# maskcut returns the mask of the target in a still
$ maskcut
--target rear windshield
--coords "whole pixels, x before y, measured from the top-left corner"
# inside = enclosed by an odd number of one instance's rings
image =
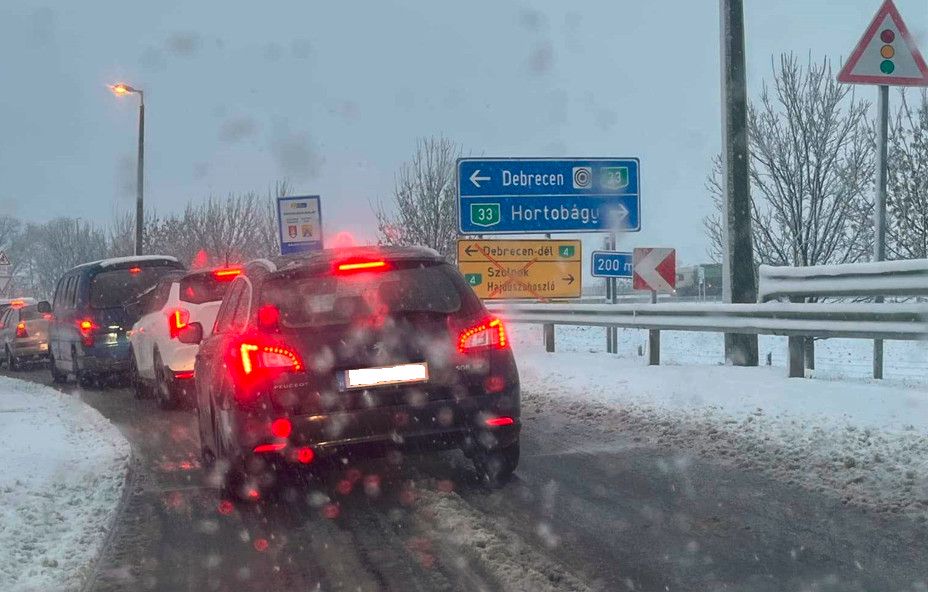
[[[345,324],[376,315],[403,313],[432,313],[449,314],[479,306],[466,285],[449,266],[442,264],[417,264],[412,267],[357,274],[275,278],[265,282],[262,294],[262,303],[276,306],[280,312],[281,323],[285,326],[313,326]]]
[[[102,271],[94,276],[90,285],[90,304],[92,308],[99,308],[120,307],[132,302],[156,284],[160,278],[170,273],[178,271],[173,267],[160,265],[156,266],[139,267]]]
[[[19,320],[23,321],[39,319],[41,315],[39,313],[36,306],[25,306],[19,310]]]
[[[234,278],[230,276],[225,278],[217,279],[212,272],[182,277],[180,284],[180,300],[193,304],[200,304],[208,302],[221,301],[223,298],[231,282]]]

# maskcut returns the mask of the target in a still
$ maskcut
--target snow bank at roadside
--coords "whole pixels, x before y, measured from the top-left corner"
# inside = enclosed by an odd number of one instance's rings
[[[78,590],[100,550],[121,496],[129,460],[130,446],[116,428],[95,410],[75,398],[41,385],[0,376],[0,590],[7,592]]]
[[[786,378],[781,368],[739,368],[720,366],[673,366],[647,367],[642,359],[624,359],[603,354],[545,353],[524,345],[516,350],[522,382],[523,413],[561,414],[607,432],[626,432],[645,444],[671,447],[766,471],[787,482],[795,482],[809,488],[836,493],[846,502],[867,506],[876,511],[903,512],[928,520],[928,387],[880,384],[872,381],[844,381]]]

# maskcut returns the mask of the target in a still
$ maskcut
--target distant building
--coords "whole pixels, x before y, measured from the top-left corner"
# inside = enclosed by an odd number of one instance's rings
[[[722,264],[711,263],[677,268],[676,277],[676,296],[681,297],[702,297],[712,299],[720,298],[722,294]]]

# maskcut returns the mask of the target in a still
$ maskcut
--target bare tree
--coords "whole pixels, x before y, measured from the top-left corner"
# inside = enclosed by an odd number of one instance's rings
[[[920,101],[911,106],[905,92],[900,92],[901,105],[890,130],[887,189],[888,229],[887,249],[892,258],[906,259],[913,258],[928,258],[928,92],[922,90],[920,94]]]
[[[29,262],[32,267],[36,295],[42,297],[51,297],[58,279],[68,270],[81,263],[102,259],[107,253],[106,233],[86,221],[72,218],[56,218],[43,225],[28,224],[24,234],[29,242]]]
[[[203,249],[207,255],[209,263],[222,264],[241,261],[250,257],[260,249],[258,236],[255,230],[259,225],[262,208],[262,200],[256,192],[249,192],[244,194],[230,195],[225,199],[210,197],[203,203],[198,205],[188,204],[183,216],[183,230],[191,238],[198,249]]]
[[[755,250],[760,263],[798,266],[859,261],[868,257],[872,246],[871,195],[873,168],[873,133],[866,120],[868,104],[855,98],[849,86],[837,83],[827,58],[819,64],[810,62],[803,68],[792,54],[783,54],[773,69],[773,92],[765,85],[758,104],[749,108],[749,124],[751,151],[752,209]],[[717,159],[707,181],[707,188],[718,211],[704,220],[712,254],[721,254],[721,170]]]
[[[292,190],[287,180],[276,182],[274,188],[268,191],[268,196],[258,208],[258,223],[255,229],[256,235],[256,251],[252,256],[265,257],[272,257],[279,254],[279,238],[277,204],[277,198],[289,196]]]
[[[412,159],[402,165],[395,179],[395,185],[391,205],[387,209],[381,201],[375,209],[381,243],[388,245],[421,245],[431,247],[449,259],[454,257],[457,234],[457,216],[455,202],[454,183],[456,160],[461,154],[460,148],[449,139],[439,136],[417,140],[416,151]]]

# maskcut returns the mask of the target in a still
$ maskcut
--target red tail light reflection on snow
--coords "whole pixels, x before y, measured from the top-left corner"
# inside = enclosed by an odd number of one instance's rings
[[[470,351],[486,349],[504,349],[508,347],[508,341],[504,325],[500,319],[496,318],[491,318],[479,324],[469,328],[461,332],[458,339],[458,350],[463,353]]]

